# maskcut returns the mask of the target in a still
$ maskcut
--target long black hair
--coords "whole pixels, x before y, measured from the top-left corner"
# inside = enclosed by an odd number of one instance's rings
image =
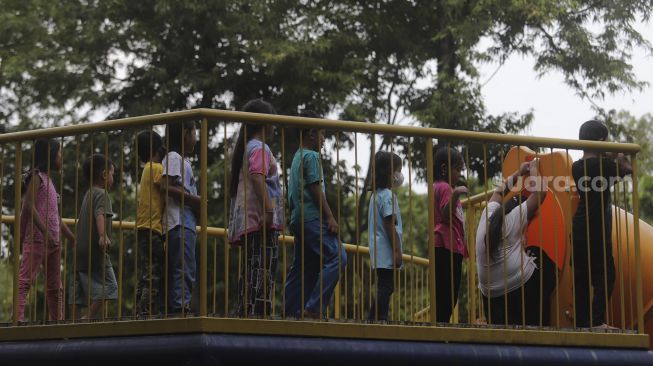
[[[392,186],[393,173],[397,168],[402,166],[402,159],[397,154],[386,151],[379,151],[375,154],[374,163],[374,176],[376,189],[385,188]]]
[[[24,174],[22,187],[24,192],[27,187],[33,175],[36,170],[48,174],[50,168],[54,165],[59,153],[61,145],[56,139],[37,139],[34,144],[33,150],[34,158],[33,165],[29,171]]]
[[[461,153],[457,150],[450,147],[445,146],[437,149],[434,159],[434,179],[437,181],[449,181],[449,172],[452,166],[455,166],[463,163],[463,159]],[[446,168],[443,172],[441,167],[443,164]],[[451,167],[449,164],[449,155],[451,160]],[[450,182],[455,184],[457,182]]]
[[[515,196],[510,199],[492,214],[489,219],[488,230],[486,234],[488,242],[490,256],[494,257],[500,248],[500,244],[504,235],[503,229],[504,219],[511,211],[520,205],[520,196]],[[522,198],[521,203],[525,202]]]
[[[240,172],[242,167],[245,148],[247,141],[244,140],[246,136],[249,138],[263,129],[264,125],[260,124],[255,124],[243,123],[240,128],[233,154],[231,157],[231,162],[230,197],[236,197],[237,193]],[[267,114],[276,114],[276,112],[272,105],[262,99],[258,98],[249,101],[243,106],[242,111],[245,112]]]

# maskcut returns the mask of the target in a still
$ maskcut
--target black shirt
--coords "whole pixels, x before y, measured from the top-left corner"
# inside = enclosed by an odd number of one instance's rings
[[[614,159],[594,157],[581,159],[573,163],[572,172],[580,198],[578,208],[573,219],[573,236],[574,242],[584,242],[588,240],[595,245],[601,243],[607,247],[611,247],[612,239],[612,232],[611,187],[616,183],[618,178],[625,175],[621,170],[617,176],[617,164]],[[579,249],[587,250],[587,244],[583,244]],[[589,231],[589,238],[586,237]]]

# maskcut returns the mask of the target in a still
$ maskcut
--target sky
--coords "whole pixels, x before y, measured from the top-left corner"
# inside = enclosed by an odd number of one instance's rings
[[[530,57],[512,56],[505,63],[483,88],[482,91],[488,111],[493,114],[515,111],[524,113],[533,108],[534,121],[526,135],[542,137],[568,138],[576,139],[580,125],[595,116],[590,101],[583,100],[564,84],[564,78],[560,72],[551,72],[538,79],[536,73],[533,69],[534,59]],[[632,63],[636,77],[651,84],[641,92],[619,93],[594,102],[607,110],[613,109],[629,111],[634,116],[639,117],[647,113],[653,114],[653,56],[638,49],[633,55]],[[653,42],[653,24],[639,23],[636,27],[649,42]],[[498,64],[486,64],[481,67],[481,82],[485,82],[497,68]]]
[[[481,90],[488,112],[494,115],[510,112],[518,112],[525,113],[532,109],[534,117],[533,123],[524,134],[530,136],[574,139],[578,139],[578,129],[582,123],[596,116],[590,101],[581,99],[572,89],[565,84],[562,73],[553,71],[546,74],[539,78],[533,68],[535,61],[533,57],[512,56],[497,70],[499,65],[495,63],[479,65],[480,81],[485,84]],[[631,92],[621,92],[614,95],[606,95],[605,100],[593,100],[594,103],[607,110],[611,109],[628,111],[637,118],[647,113],[653,114],[653,55],[637,49],[631,61],[637,79],[651,84],[641,91]],[[653,24],[637,23],[636,28],[649,42],[653,43]],[[359,164],[366,164],[369,154],[368,148],[359,148]],[[426,192],[426,186],[418,182],[413,188],[419,193]],[[583,152],[570,150],[570,154],[574,160],[580,158]],[[362,146],[369,146],[361,138]],[[404,166],[405,175],[407,170]]]

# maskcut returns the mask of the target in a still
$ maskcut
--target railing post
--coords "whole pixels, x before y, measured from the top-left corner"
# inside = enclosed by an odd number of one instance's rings
[[[208,223],[207,210],[208,206],[207,177],[208,164],[207,159],[208,151],[208,122],[206,117],[202,121],[200,133],[200,143],[201,147],[200,158],[200,164],[201,168],[200,175],[200,225],[201,229],[200,234],[200,292],[200,303],[199,312],[202,317],[207,316],[207,294],[208,290],[207,285],[207,248],[208,244],[207,229]]]
[[[426,138],[426,165],[427,173],[428,211],[428,221],[427,225],[428,237],[429,273],[428,281],[430,299],[429,306],[430,321],[432,325],[436,325],[436,316],[435,271],[435,250],[434,246],[435,240],[433,228],[435,214],[433,204],[434,199],[433,195],[434,193],[432,188],[434,179],[433,164],[433,138]]]
[[[14,272],[13,281],[13,315],[12,317],[14,326],[18,325],[20,319],[18,319],[18,312],[19,306],[18,302],[19,298],[19,275],[21,246],[21,239],[20,224],[21,220],[20,216],[21,212],[21,206],[22,156],[22,142],[16,142],[15,161],[15,178],[14,182],[15,190],[15,200],[14,204],[15,208],[14,219],[14,231],[13,254],[13,267]]]
[[[637,168],[637,163],[636,154],[632,153],[631,158],[633,187],[632,198],[633,204],[634,242],[636,269],[636,304],[638,331],[639,335],[644,333],[644,319],[643,315],[642,270],[640,245],[639,224],[639,206]]]

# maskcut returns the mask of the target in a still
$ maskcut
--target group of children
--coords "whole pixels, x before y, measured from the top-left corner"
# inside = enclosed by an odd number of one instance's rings
[[[118,287],[108,251],[112,247],[111,232],[113,211],[108,191],[113,183],[115,167],[107,157],[95,153],[83,163],[83,172],[89,186],[80,206],[75,235],[63,223],[59,214],[59,197],[48,172],[62,169],[62,146],[54,140],[36,140],[33,166],[24,177],[21,222],[22,251],[19,284],[19,320],[23,319],[27,294],[42,264],[46,270],[47,302],[50,320],[63,319],[62,288],[59,263],[61,254],[60,237],[62,233],[75,249],[74,273],[69,293],[69,303],[79,307],[89,306],[83,318],[95,318],[106,300],[117,299]],[[190,313],[191,295],[196,276],[196,227],[200,203],[190,157],[197,139],[193,122],[178,122],[166,126],[167,151],[160,136],[150,129],[137,135],[138,156],[144,164],[137,197],[137,233],[139,272],[136,309],[140,317],[158,314],[165,308],[167,314]],[[524,232],[546,196],[546,183],[528,197],[505,197],[520,177],[528,176],[543,179],[537,172],[537,161],[525,163],[494,191],[481,215],[476,238],[477,270],[488,323],[550,325],[548,299],[555,286],[555,265],[541,249],[527,244]],[[272,312],[280,234],[285,228],[284,206],[279,166],[268,143],[274,138],[272,125],[242,123],[231,157],[228,236],[230,244],[244,247],[244,265],[240,275],[238,315],[264,317]],[[294,257],[283,290],[283,315],[290,317],[322,318],[347,262],[347,255],[338,237],[338,224],[327,200],[320,155],[325,133],[321,128],[297,128],[299,146],[293,158],[288,178],[289,230],[294,236]],[[573,245],[577,326],[584,327],[605,324],[605,307],[614,283],[614,262],[612,258],[610,187],[597,192],[596,185],[582,184],[596,177],[624,176],[632,171],[626,158],[585,150],[584,157],[573,164],[572,175],[580,188],[580,203],[573,221]],[[433,193],[436,285],[436,321],[448,322],[457,303],[463,261],[468,257],[461,197],[469,192],[460,182],[465,163],[458,150],[445,146],[435,152]],[[367,313],[370,321],[387,321],[390,298],[394,290],[394,273],[402,268],[403,242],[401,214],[395,190],[403,184],[402,159],[395,153],[380,151],[375,154],[372,169],[374,177],[368,212],[369,259],[376,276],[376,297]],[[606,141],[608,130],[601,122],[589,121],[582,125],[579,136],[582,140]],[[273,106],[259,98],[244,104],[243,112],[275,114]],[[319,117],[307,110],[302,116]],[[590,308],[590,285],[594,292]]]
[[[80,315],[81,319],[96,318],[106,301],[118,299],[118,285],[109,254],[112,245],[112,218],[114,214],[109,193],[114,181],[115,167],[109,158],[101,154],[93,154],[82,164],[82,173],[89,187],[81,202],[74,234],[63,224],[59,212],[59,196],[48,173],[62,170],[62,147],[56,140],[36,140],[34,148],[34,165],[23,177],[23,193],[21,216],[21,237],[23,246],[20,265],[18,319],[23,322],[27,295],[41,265],[45,268],[48,312],[50,320],[63,320],[63,305],[60,260],[61,255],[60,232],[65,235],[74,251],[73,264],[73,277],[70,282],[68,303],[72,305],[73,316],[77,317],[79,309],[87,306],[87,311]],[[195,249],[196,225],[200,201],[189,156],[196,142],[196,128],[193,122],[181,122],[167,125],[168,151],[164,150],[162,138],[154,131],[144,131],[137,136],[138,155],[144,166],[138,191],[137,210],[137,231],[139,274],[136,307],[140,317],[158,313],[165,307],[170,315],[190,311],[191,294],[196,272]],[[165,256],[170,264],[167,271],[168,281],[163,281]],[[167,295],[163,300],[160,291],[164,283],[168,284]]]

